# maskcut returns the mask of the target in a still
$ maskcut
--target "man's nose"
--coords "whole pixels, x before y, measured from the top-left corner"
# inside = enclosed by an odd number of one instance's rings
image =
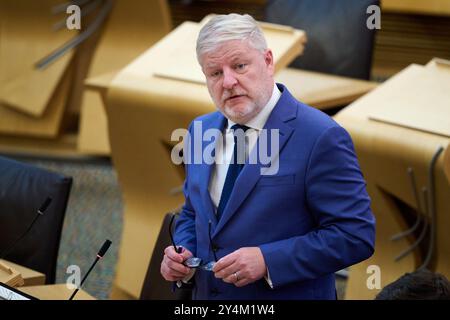
[[[225,69],[223,72],[223,87],[226,89],[232,89],[238,82],[235,76],[233,71],[228,69]]]

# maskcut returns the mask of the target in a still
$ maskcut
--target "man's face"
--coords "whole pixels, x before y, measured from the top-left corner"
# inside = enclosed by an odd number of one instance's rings
[[[274,82],[273,78],[274,70],[272,52],[268,49],[263,53],[254,48],[245,41],[237,40],[231,40],[222,44],[215,50],[211,52],[203,54],[200,59],[203,73],[205,73],[208,90],[217,108],[228,118],[237,123],[242,124],[246,123],[258,114],[267,103],[271,96]]]

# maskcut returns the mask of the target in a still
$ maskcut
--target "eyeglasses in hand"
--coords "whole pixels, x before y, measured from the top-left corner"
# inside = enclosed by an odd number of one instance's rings
[[[183,262],[184,265],[190,268],[196,268],[201,269],[207,271],[212,271],[216,261],[217,261],[217,257],[215,251],[213,250],[215,261],[211,261],[206,263],[202,263],[202,259],[197,257],[191,257],[187,259]],[[169,226],[169,233],[172,244],[174,248],[177,253],[181,253],[183,249],[181,246],[176,246],[174,240],[172,232],[172,228],[173,222],[175,218],[175,214],[172,214],[171,220]],[[209,221],[209,238],[210,244],[212,247],[211,230],[211,221]]]

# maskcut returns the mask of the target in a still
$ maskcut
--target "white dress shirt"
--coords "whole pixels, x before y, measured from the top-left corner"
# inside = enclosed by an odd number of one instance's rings
[[[216,156],[216,162],[210,178],[208,190],[216,212],[219,204],[228,169],[234,150],[234,136],[231,127],[236,123],[229,119],[225,131],[225,137],[223,145],[217,144],[215,152]],[[252,119],[247,123],[245,125],[250,128],[245,134],[248,142],[247,147],[248,149],[246,154],[250,153],[255,145],[258,137],[265,124],[281,95],[281,93],[275,83],[274,86],[271,97],[263,109]]]

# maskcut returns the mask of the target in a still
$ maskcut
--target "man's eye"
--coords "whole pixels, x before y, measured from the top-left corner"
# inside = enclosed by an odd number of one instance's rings
[[[210,75],[213,77],[217,77],[221,75],[221,71],[214,71],[216,72],[212,72]]]
[[[240,63],[242,64],[237,64],[235,67],[236,70],[241,71],[245,69],[246,65],[247,64]]]

